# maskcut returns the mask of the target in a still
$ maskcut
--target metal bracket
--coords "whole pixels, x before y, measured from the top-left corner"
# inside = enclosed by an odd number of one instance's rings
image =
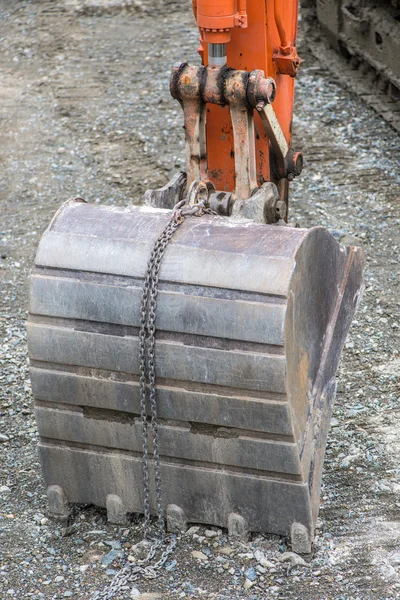
[[[298,56],[296,48],[293,45],[289,45],[285,47],[280,46],[279,50],[273,54],[273,59],[276,64],[278,72],[282,74],[288,75],[293,78],[297,75],[302,59]]]
[[[278,190],[275,184],[271,182],[265,182],[252,196],[245,200],[236,200],[233,206],[232,213],[232,217],[238,219],[249,219],[255,222],[270,224],[275,224],[282,220],[285,221],[287,210],[286,203],[280,199]]]
[[[187,177],[185,172],[178,172],[173,177],[164,187],[154,190],[150,189],[145,192],[144,203],[146,205],[154,208],[171,209],[180,201],[184,198],[186,187]]]

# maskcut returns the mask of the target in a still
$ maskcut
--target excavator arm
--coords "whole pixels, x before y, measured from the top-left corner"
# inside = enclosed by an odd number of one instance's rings
[[[248,170],[251,184],[259,186],[266,182],[273,182],[278,186],[280,198],[287,203],[288,195],[288,182],[302,171],[302,156],[291,149],[291,130],[294,94],[294,80],[301,61],[296,52],[298,1],[271,0],[247,2],[243,0],[193,0],[193,8],[200,33],[200,54],[207,71],[202,77],[207,81],[211,78],[220,84],[219,93],[202,99],[207,102],[206,117],[204,126],[207,150],[207,176],[218,191],[236,191],[236,196],[242,199],[249,190],[242,184]],[[245,89],[242,98],[224,96],[224,85],[233,79],[235,70],[240,71],[244,83],[252,84],[252,73],[263,74],[273,89],[266,94],[252,95],[252,89]]]

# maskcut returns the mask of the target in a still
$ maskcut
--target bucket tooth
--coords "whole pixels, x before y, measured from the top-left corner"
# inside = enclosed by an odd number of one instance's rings
[[[233,221],[225,217],[187,218],[168,245],[161,268],[157,313],[156,369],[162,484],[166,515],[174,529],[177,521],[215,525],[243,535],[258,531],[291,536],[294,550],[309,552],[318,511],[321,476],[327,435],[336,389],[335,376],[343,345],[362,291],[363,251],[359,248],[341,246],[322,226],[307,230]],[[32,383],[40,438],[39,449],[45,482],[49,489],[62,489],[69,502],[93,504],[106,508],[119,519],[132,512],[143,512],[138,333],[143,280],[152,246],[170,218],[170,212],[145,207],[128,209],[69,202],[60,209],[41,239],[31,280],[28,339]]]
[[[121,525],[126,525],[128,522],[128,517],[122,499],[118,496],[114,494],[108,494],[106,497],[106,501],[107,519],[109,523]]]
[[[47,495],[49,510],[49,516],[57,520],[65,521],[70,517],[70,512],[67,498],[62,487],[58,485],[49,485],[47,488]]]
[[[233,538],[238,539],[245,542],[248,541],[250,533],[245,519],[241,516],[234,513],[230,513],[228,517],[228,533],[229,537]]]
[[[310,537],[310,533],[304,525],[300,523],[294,522],[291,527],[291,545],[293,551],[299,554],[307,554],[311,552],[312,548],[312,541]]]
[[[167,531],[172,532],[185,533],[188,529],[186,516],[182,508],[174,504],[171,504],[167,506],[166,512],[167,526]]]

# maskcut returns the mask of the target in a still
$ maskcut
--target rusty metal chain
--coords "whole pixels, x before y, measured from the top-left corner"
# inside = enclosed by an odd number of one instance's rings
[[[149,457],[147,405],[147,377],[149,381],[149,392],[156,500],[158,527],[158,537],[153,540],[149,551],[145,559],[139,560],[134,563],[127,561],[123,567],[114,577],[108,588],[95,594],[92,600],[110,600],[115,597],[120,597],[120,593],[129,590],[130,585],[142,577],[146,579],[155,579],[176,546],[176,535],[168,536],[168,544],[158,561],[152,563],[156,555],[166,544],[165,527],[162,499],[162,490],[156,393],[155,347],[156,319],[159,273],[163,257],[169,242],[178,228],[187,216],[200,216],[211,212],[202,201],[192,206],[186,205],[186,200],[182,200],[174,207],[172,217],[154,244],[145,275],[142,297],[140,307],[139,355],[140,397],[142,433],[143,463],[144,540],[149,537],[151,525]]]

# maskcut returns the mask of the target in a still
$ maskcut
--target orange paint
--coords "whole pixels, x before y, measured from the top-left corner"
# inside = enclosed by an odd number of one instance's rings
[[[228,43],[231,38],[231,31],[236,27],[247,27],[246,0],[194,0],[193,5],[197,19],[197,23],[201,31],[203,40],[208,43]]]
[[[277,93],[273,106],[279,122],[289,145],[291,145],[291,129],[294,95],[294,79],[286,74],[279,73],[277,57],[290,53],[296,43],[298,12],[298,0],[287,1],[279,0],[254,0],[247,2],[224,0],[194,0],[194,8],[198,12],[200,3],[210,11],[214,5],[217,9],[225,6],[226,12],[246,9],[247,17],[247,27],[233,27],[230,31],[230,41],[227,45],[227,62],[229,67],[242,70],[262,69],[267,77],[275,78],[277,86]],[[206,125],[209,177],[217,189],[232,191],[235,186],[233,136],[229,108],[211,105],[207,105],[207,120]],[[260,119],[256,113],[255,117],[256,139],[256,162],[258,183],[273,180],[270,167],[269,152],[269,142]],[[204,44],[204,63],[207,64],[207,44]],[[286,42],[286,46],[282,48],[282,41]]]

